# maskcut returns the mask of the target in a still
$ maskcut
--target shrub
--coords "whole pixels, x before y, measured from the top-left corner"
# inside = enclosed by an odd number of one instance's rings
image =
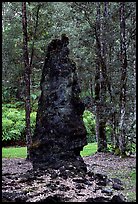
[[[87,132],[87,139],[88,143],[94,142],[96,141],[95,126],[95,117],[90,111],[86,110],[85,110],[83,114],[83,119]]]
[[[92,112],[91,112],[87,110],[85,110],[83,114],[83,119],[87,132],[87,139],[88,143],[95,142],[96,142],[96,135],[95,128],[96,124],[95,117]],[[108,123],[105,130],[106,131],[106,135],[107,141],[109,143],[111,143],[111,135],[112,129],[110,125]]]
[[[108,143],[111,144],[112,144],[111,137],[112,132],[112,128],[109,123],[108,125],[107,123],[106,127],[105,132],[106,130],[106,138]]]
[[[10,109],[10,105],[7,107],[6,103],[2,108],[2,140],[3,142],[10,141],[15,141],[24,140],[25,142],[25,110],[21,109],[13,108],[13,105]],[[32,132],[34,131],[36,116],[36,112],[32,112],[30,118],[31,116],[31,128]]]
[[[32,135],[34,132],[34,131],[36,123],[36,115],[37,113],[36,112],[32,112],[30,115],[31,123],[31,129]]]

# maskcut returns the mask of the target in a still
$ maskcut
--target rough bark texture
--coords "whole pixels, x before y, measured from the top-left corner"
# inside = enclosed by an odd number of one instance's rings
[[[46,169],[47,167],[51,167],[57,169],[64,165],[67,169],[69,165],[73,165],[80,170],[86,171],[86,166],[83,161],[80,155],[80,152],[87,143],[86,140],[86,131],[85,127],[83,123],[82,116],[84,109],[84,105],[81,101],[79,97],[80,89],[78,82],[75,63],[70,60],[68,56],[69,50],[67,46],[70,40],[64,34],[61,39],[54,39],[48,46],[46,58],[42,74],[41,85],[41,90],[42,90],[38,106],[37,119],[36,123],[36,127],[34,135],[32,139],[31,154],[31,158],[33,165],[34,169],[40,168],[41,169]]]

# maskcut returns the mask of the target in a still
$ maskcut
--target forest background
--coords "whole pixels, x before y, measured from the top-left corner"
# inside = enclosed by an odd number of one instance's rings
[[[37,107],[38,101],[40,94],[40,80],[48,43],[54,38],[58,38],[64,33],[70,38],[70,58],[76,63],[79,82],[82,90],[80,96],[85,104],[86,108],[83,115],[83,119],[87,130],[87,137],[88,143],[96,142],[98,146],[97,151],[102,152],[111,151],[118,155],[124,156],[131,154],[135,151],[136,135],[136,2],[3,2],[2,5],[2,145],[5,146],[17,145],[28,146],[31,140],[35,126]]]

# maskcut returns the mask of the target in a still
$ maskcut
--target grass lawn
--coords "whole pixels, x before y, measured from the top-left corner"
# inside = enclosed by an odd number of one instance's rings
[[[6,148],[2,148],[2,158],[26,158],[27,152],[27,148],[25,147],[8,147]]]
[[[81,151],[81,154],[80,152],[81,156],[89,156],[93,154],[97,151],[97,143],[88,143],[88,145],[84,146],[83,151]]]
[[[2,148],[2,158],[26,158],[27,151],[26,147],[10,147],[6,148]],[[95,153],[97,149],[97,143],[90,143],[84,147],[83,150],[82,152],[81,150],[81,156],[87,156],[91,155]]]

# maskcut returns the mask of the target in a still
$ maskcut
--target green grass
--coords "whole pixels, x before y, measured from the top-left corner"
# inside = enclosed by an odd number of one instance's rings
[[[129,173],[125,176],[124,180],[123,180],[126,185],[126,188],[124,190],[124,194],[126,194],[128,201],[129,202],[136,202],[136,169],[132,169],[134,170],[130,170],[130,172],[127,172]]]
[[[9,147],[7,148],[2,148],[2,158],[26,158],[27,152],[27,151],[26,147]]]
[[[88,145],[84,146],[83,151],[81,151],[81,154],[80,152],[81,156],[89,156],[94,154],[97,150],[97,143],[88,143]]]
[[[7,148],[2,148],[2,158],[26,158],[26,155],[27,151],[26,147],[9,147]],[[95,143],[90,143],[84,147],[83,150],[82,152],[81,150],[81,156],[87,156],[91,155],[95,153],[97,149],[97,144]]]
[[[131,179],[135,182],[136,180],[136,170],[132,170],[130,174]]]

